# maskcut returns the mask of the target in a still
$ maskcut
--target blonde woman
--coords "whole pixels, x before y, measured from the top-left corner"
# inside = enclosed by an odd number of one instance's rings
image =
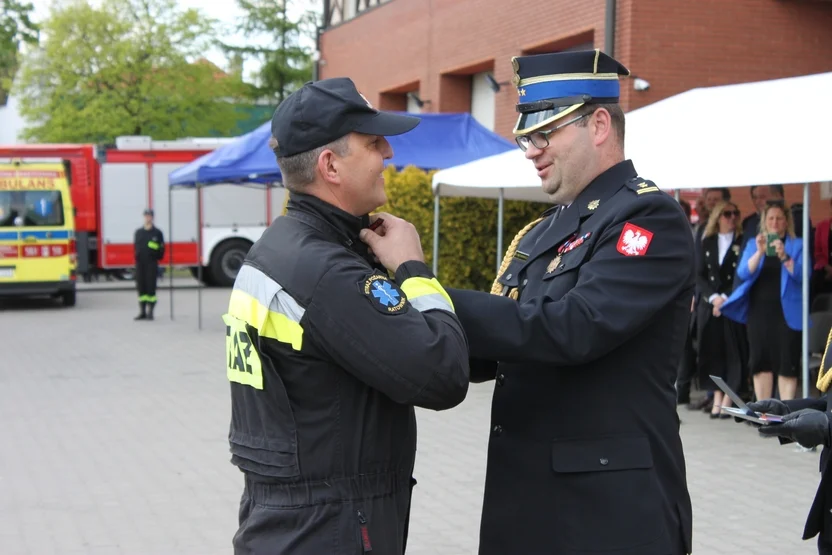
[[[750,354],[749,369],[753,377],[756,400],[769,399],[773,394],[774,376],[778,377],[779,399],[789,400],[795,397],[801,352],[802,306],[802,274],[800,270],[803,256],[803,242],[795,236],[791,212],[783,201],[767,201],[761,220],[761,231],[754,241],[748,241],[737,271],[737,278],[743,281],[720,309],[724,316],[747,325]]]
[[[715,392],[711,418],[730,418],[729,414],[720,414],[720,406],[731,406],[731,401],[711,380],[710,375],[721,377],[735,392],[742,389],[744,370],[746,366],[747,347],[743,325],[722,317],[720,309],[733,290],[735,272],[741,256],[742,234],[740,212],[733,202],[721,202],[715,206],[711,212],[704,231],[698,259],[697,286],[702,295],[697,315],[699,346],[698,371],[701,389]]]

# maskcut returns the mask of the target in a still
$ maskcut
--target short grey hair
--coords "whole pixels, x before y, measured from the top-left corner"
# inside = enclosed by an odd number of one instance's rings
[[[315,170],[319,156],[323,151],[328,149],[340,156],[345,156],[349,154],[349,134],[334,141],[314,149],[287,157],[277,157],[277,162],[282,173],[284,186],[290,191],[299,192],[315,180]],[[271,137],[269,141],[270,149],[275,150],[278,144],[275,138]]]
[[[620,105],[616,103],[604,103],[602,104],[587,104],[578,109],[575,116],[579,116],[592,114],[600,108],[604,108],[610,115],[612,127],[615,133],[618,143],[623,147],[625,139],[625,115]],[[575,123],[579,127],[584,127],[588,125],[587,119],[582,119]]]

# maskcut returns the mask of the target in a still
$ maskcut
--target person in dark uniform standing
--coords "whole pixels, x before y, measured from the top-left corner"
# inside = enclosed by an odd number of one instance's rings
[[[244,473],[244,488],[233,545],[235,555],[356,555],[360,554],[401,555],[406,547],[416,447],[415,406],[441,411],[459,404],[466,396],[470,378],[467,341],[448,294],[425,263],[415,227],[387,214],[376,230],[398,246],[375,256],[392,271],[392,278],[361,240],[370,223],[369,213],[386,203],[383,168],[393,151],[385,136],[409,132],[420,119],[378,111],[359,93],[351,79],[337,78],[308,83],[285,99],[273,114],[271,143],[289,195],[286,214],[276,219],[249,251],[234,284],[226,316],[227,375],[231,388],[231,424],[229,434],[231,462]]]
[[[472,381],[495,380],[479,550],[480,555],[532,553],[616,555],[676,555],[691,552],[692,512],[676,408],[674,383],[687,332],[695,275],[693,237],[683,211],[674,198],[638,175],[632,162],[624,159],[624,116],[619,104],[619,76],[629,73],[620,63],[597,50],[516,57],[512,60],[519,96],[516,140],[538,172],[544,190],[556,206],[522,230],[510,245],[491,293],[448,289],[469,341]],[[383,245],[373,245],[373,252],[384,255]]]
[[[710,418],[730,418],[729,414],[720,412],[720,406],[731,406],[731,401],[711,379],[711,374],[720,377],[735,391],[741,392],[747,389],[742,385],[747,381],[748,345],[744,326],[721,316],[720,308],[733,291],[736,268],[741,258],[741,247],[743,240],[740,223],[740,212],[737,206],[730,202],[720,202],[712,210],[705,228],[699,249],[697,283],[698,289],[701,295],[697,309],[698,335],[699,340],[698,373],[701,390],[713,391],[714,398]]]
[[[783,416],[783,424],[757,425],[761,437],[778,437],[781,445],[795,442],[804,448],[822,447],[819,463],[820,481],[805,524],[802,539],[807,540],[817,536],[818,555],[832,555],[832,469],[830,465],[830,455],[832,451],[832,402],[829,398],[829,388],[832,383],[832,361],[829,357],[832,340],[832,332],[830,332],[821,362],[816,385],[822,396],[818,398],[805,398],[782,401],[774,398],[767,399],[747,404],[749,409],[756,412]],[[748,421],[735,416],[736,423]]]
[[[163,232],[154,226],[153,219],[154,215],[152,209],[145,209],[144,214],[144,226],[136,230],[134,238],[135,266],[135,278],[139,299],[140,313],[134,320],[154,320],[153,312],[157,301],[156,290],[158,275],[159,262],[164,255],[165,249]]]

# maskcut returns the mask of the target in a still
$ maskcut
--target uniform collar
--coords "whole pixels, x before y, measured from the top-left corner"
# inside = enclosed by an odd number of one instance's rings
[[[611,197],[628,181],[637,177],[637,173],[631,160],[625,160],[614,165],[597,176],[579,195],[573,203],[576,205],[581,219],[590,215],[600,206]]]
[[[352,242],[357,241],[361,230],[369,225],[369,215],[357,217],[335,206],[312,195],[294,192],[289,192],[289,200],[287,204],[287,211],[296,210],[312,216],[324,222],[336,232]]]
[[[583,219],[593,212],[628,181],[638,175],[631,160],[624,160],[609,168],[600,174],[587,185],[574,201],[565,208],[571,208],[575,205],[579,213],[579,219]],[[543,214],[544,218],[559,209],[561,205],[557,205],[547,209]]]

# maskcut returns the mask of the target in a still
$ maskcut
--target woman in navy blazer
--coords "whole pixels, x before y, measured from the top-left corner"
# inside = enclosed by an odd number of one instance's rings
[[[747,325],[750,354],[749,370],[753,377],[756,400],[763,400],[772,397],[774,375],[778,375],[778,391],[782,400],[794,399],[801,353],[802,310],[802,272],[803,242],[795,236],[791,212],[782,201],[768,201],[761,219],[761,231],[754,241],[748,241],[737,269],[737,278],[742,281],[719,310],[725,317]],[[770,257],[766,252],[769,245],[769,234],[776,234],[778,238],[770,240],[776,254]]]

